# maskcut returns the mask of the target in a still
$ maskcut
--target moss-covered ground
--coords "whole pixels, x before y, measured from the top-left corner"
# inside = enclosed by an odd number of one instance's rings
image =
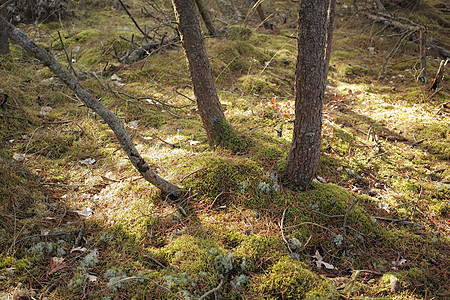
[[[58,30],[84,86],[124,122],[139,151],[158,174],[186,190],[186,196],[176,202],[169,199],[137,174],[108,126],[84,106],[51,72],[12,43],[10,56],[0,57],[0,88],[10,97],[0,112],[0,300],[11,295],[16,299],[198,299],[206,294],[207,299],[446,299],[450,298],[449,279],[450,148],[449,81],[446,75],[437,94],[426,90],[426,85],[417,80],[419,63],[417,41],[407,39],[387,64],[387,75],[379,78],[381,67],[399,35],[361,17],[373,1],[358,1],[361,12],[356,16],[352,11],[352,1],[340,1],[336,9],[336,24],[324,112],[322,154],[318,174],[311,188],[305,192],[292,191],[283,184],[284,172],[293,126],[293,92],[296,57],[296,5],[289,1],[264,1],[275,25],[274,32],[257,28],[258,16],[250,14],[246,20],[220,30],[222,37],[205,39],[219,95],[230,125],[223,124],[223,136],[233,136],[221,147],[210,149],[197,112],[185,60],[180,45],[167,47],[129,66],[118,61],[132,46],[127,40],[142,44],[142,36],[127,15],[110,1],[82,1],[71,4],[76,16],[56,23],[19,26],[34,40],[51,51],[61,63],[67,65]],[[429,38],[448,46],[449,17],[443,1],[422,1],[416,11],[396,8],[395,13],[427,25]],[[129,9],[139,24],[155,29],[155,17],[167,19],[145,1],[129,1]],[[439,65],[438,56],[429,49],[427,80],[431,81]],[[219,28],[228,22],[226,8],[213,3]],[[161,9],[170,9],[170,1],[155,1]],[[171,36],[171,26],[164,29]]]

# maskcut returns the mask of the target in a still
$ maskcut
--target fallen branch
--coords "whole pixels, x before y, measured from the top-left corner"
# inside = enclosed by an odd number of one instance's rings
[[[178,199],[182,194],[182,190],[178,187],[157,175],[149,166],[137,150],[120,119],[96,99],[91,95],[89,91],[82,87],[78,80],[73,76],[44,49],[37,45],[22,32],[8,22],[2,17],[0,17],[0,25],[8,36],[13,41],[23,48],[28,53],[36,58],[62,80],[68,87],[72,89],[79,99],[89,108],[99,115],[109,126],[113,131],[130,160],[133,165],[147,181],[153,184],[164,192]]]
[[[448,61],[448,57],[446,60],[441,60],[439,68],[435,76],[435,77],[429,87],[428,90],[432,90],[436,91],[438,89],[439,85],[442,80],[444,76],[444,71]]]

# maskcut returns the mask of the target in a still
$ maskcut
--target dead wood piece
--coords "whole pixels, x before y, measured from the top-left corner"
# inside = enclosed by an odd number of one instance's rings
[[[428,89],[429,90],[431,91],[432,90],[434,91],[438,89],[439,85],[442,80],[444,76],[444,73],[445,67],[448,61],[448,57],[445,61],[443,60],[441,60],[440,65],[435,77],[434,78]]]
[[[172,46],[179,42],[179,37],[176,36],[171,38],[164,38],[164,36],[160,39],[154,39],[153,41],[146,44],[132,51],[128,54],[121,58],[119,61],[127,64],[131,64],[136,62],[142,59],[155,53],[161,49],[167,47]]]

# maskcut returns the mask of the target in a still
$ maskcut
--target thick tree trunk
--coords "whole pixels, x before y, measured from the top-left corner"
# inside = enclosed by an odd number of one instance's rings
[[[294,132],[291,147],[287,159],[288,180],[294,186],[303,190],[309,187],[316,173],[320,157],[322,116],[322,111],[328,61],[325,51],[327,39],[327,13],[330,5],[328,0],[300,0],[298,38],[298,53],[296,71],[296,92],[295,111]],[[328,31],[328,41],[331,41],[331,27]],[[334,7],[330,7],[330,13],[334,12]],[[332,15],[328,20],[333,20]]]
[[[217,36],[217,32],[214,25],[213,20],[210,13],[203,0],[195,0],[197,6],[200,14],[206,27],[207,27],[208,31],[211,36]]]
[[[200,115],[207,135],[210,146],[214,146],[218,138],[218,132],[225,119],[221,105],[219,101],[213,78],[209,60],[207,55],[202,36],[196,11],[194,0],[172,0],[180,34],[188,65]]]
[[[50,69],[67,85],[71,88],[82,102],[100,116],[109,126],[113,130],[123,149],[126,153],[135,168],[140,172],[144,179],[156,186],[166,193],[170,194],[175,197],[181,196],[182,191],[176,186],[162,178],[152,171],[149,166],[136,149],[119,118],[110,111],[98,101],[84,88],[80,84],[76,78],[74,77],[47,52],[43,48],[38,46],[24,34],[0,16],[0,26],[8,35],[10,39],[16,43]]]
[[[7,54],[9,53],[9,39],[7,34],[5,28],[1,27],[0,30],[0,55]],[[6,7],[2,8],[1,7],[6,1],[7,0],[2,0],[4,1],[0,1],[0,16],[2,17],[6,17]]]

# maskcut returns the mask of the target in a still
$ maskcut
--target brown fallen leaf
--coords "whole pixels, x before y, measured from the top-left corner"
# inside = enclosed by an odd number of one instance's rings
[[[46,274],[49,275],[50,275],[66,267],[68,265],[64,262],[64,258],[60,257],[52,257],[50,263],[50,271]]]

